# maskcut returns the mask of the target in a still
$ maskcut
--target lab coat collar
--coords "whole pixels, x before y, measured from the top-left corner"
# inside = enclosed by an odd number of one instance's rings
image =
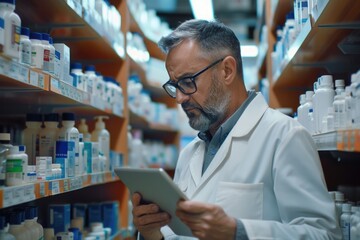
[[[231,143],[232,139],[245,136],[255,127],[268,107],[268,105],[265,100],[261,93],[257,93],[257,95],[251,102],[237,122],[234,127],[230,132],[228,136],[225,140],[220,148],[206,171],[201,176],[201,171],[202,167],[205,148],[205,144],[201,139],[197,140],[200,142],[194,143],[198,146],[195,151],[191,158],[190,163],[190,171],[194,182],[197,187],[196,191],[192,194],[193,196],[188,196],[191,198],[201,189],[202,185],[207,182],[208,178],[212,176],[214,172],[218,169],[220,165],[225,164]],[[200,162],[199,159],[202,159]]]

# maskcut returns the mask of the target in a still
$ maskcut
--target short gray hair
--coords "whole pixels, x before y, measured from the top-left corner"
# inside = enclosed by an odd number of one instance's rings
[[[184,22],[180,25],[171,33],[167,36],[161,38],[158,44],[163,52],[167,53],[173,48],[180,44],[183,40],[188,39],[195,40],[199,45],[201,50],[203,50],[203,53],[214,58],[225,53],[234,57],[237,63],[237,71],[242,77],[243,75],[242,62],[240,48],[240,43],[233,31],[228,27],[223,24],[216,21],[196,20],[189,20]]]

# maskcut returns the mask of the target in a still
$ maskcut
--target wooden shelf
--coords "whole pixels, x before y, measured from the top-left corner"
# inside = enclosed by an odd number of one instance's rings
[[[298,96],[307,90],[312,89],[314,81],[320,76],[324,74],[331,74],[337,77],[349,79],[349,73],[356,72],[360,67],[360,48],[356,42],[347,47],[346,42],[351,42],[352,34],[359,34],[357,29],[360,25],[360,12],[354,9],[360,9],[360,2],[348,0],[341,1],[331,0],[325,0],[315,19],[310,18],[290,48],[282,64],[280,74],[273,77],[273,89],[279,100],[281,105],[295,109],[298,104]],[[352,49],[351,53],[341,48],[343,46]]]
[[[99,108],[91,104],[91,95],[76,88],[66,83],[54,78],[47,74],[38,70],[22,66],[25,69],[27,69],[28,77],[21,80],[4,75],[0,75],[0,93],[1,91],[0,102],[2,106],[0,113],[3,115],[23,115],[28,112],[48,112],[73,111],[77,113],[77,117],[84,117],[98,115],[106,115],[120,119],[122,118],[121,114],[112,112],[112,109],[103,108]],[[4,64],[5,60],[1,57],[0,60]],[[13,64],[12,60],[7,63]],[[10,102],[13,104],[6,104]],[[13,108],[15,104],[17,107]]]
[[[0,209],[9,207],[24,203],[31,201],[64,193],[72,191],[81,189],[87,187],[119,180],[117,176],[112,172],[104,172],[100,173],[95,173],[71,178],[51,180],[47,181],[40,181],[33,183],[23,185],[8,187],[4,187],[0,188]]]

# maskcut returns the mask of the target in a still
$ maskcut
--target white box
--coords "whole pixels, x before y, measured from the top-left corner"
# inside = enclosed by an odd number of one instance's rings
[[[56,43],[54,44],[53,44],[57,52],[58,51],[60,54],[60,80],[63,81],[67,82],[69,74],[70,74],[70,48],[66,45],[62,43]]]

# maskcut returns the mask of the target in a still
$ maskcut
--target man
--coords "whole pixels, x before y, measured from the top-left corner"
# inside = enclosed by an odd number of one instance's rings
[[[327,191],[317,151],[310,134],[294,120],[269,107],[261,94],[245,90],[239,42],[233,32],[223,24],[201,20],[190,20],[182,24],[168,36],[161,39],[158,45],[167,53],[166,66],[170,79],[163,87],[170,96],[176,99],[188,116],[190,126],[199,131],[198,136],[181,152],[175,172],[174,181],[190,200],[178,202],[177,216],[189,227],[196,238],[205,240],[248,239],[340,239],[341,237],[335,215],[335,206]],[[167,225],[172,217],[168,214],[160,211],[156,204],[141,205],[141,196],[137,193],[132,196],[134,224],[143,238],[147,240],[172,239],[182,239],[173,235]]]

